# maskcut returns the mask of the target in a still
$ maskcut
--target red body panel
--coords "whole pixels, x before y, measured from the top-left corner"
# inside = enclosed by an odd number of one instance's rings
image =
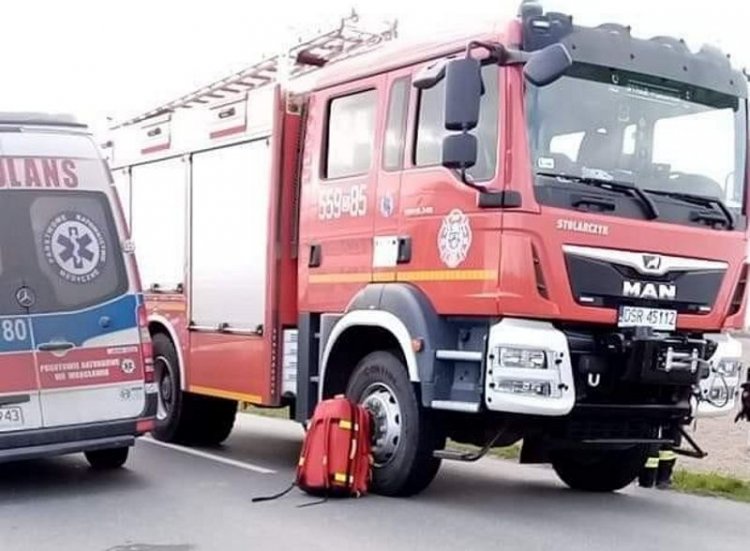
[[[299,148],[300,115],[293,111],[287,112],[285,103],[279,97],[272,136],[272,181],[268,225],[266,309],[263,335],[254,335],[190,331],[190,306],[189,291],[183,294],[151,294],[147,296],[147,306],[151,319],[163,320],[173,330],[180,349],[184,371],[183,387],[191,392],[268,405],[279,405],[280,373],[278,366],[282,343],[278,333],[282,327],[295,326],[297,322],[297,274],[292,243],[295,227],[294,220],[297,215],[295,200],[295,181],[299,159],[297,152]]]

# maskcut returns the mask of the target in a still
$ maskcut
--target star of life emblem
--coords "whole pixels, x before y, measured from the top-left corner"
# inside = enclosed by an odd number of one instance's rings
[[[72,283],[88,283],[99,276],[106,261],[107,249],[101,230],[86,216],[79,213],[65,212],[57,216],[50,222],[45,231],[42,239],[43,250],[49,264],[54,267],[60,277]]]
[[[438,247],[441,261],[449,268],[456,268],[466,259],[472,242],[472,234],[469,219],[460,209],[453,209],[449,214],[444,217],[438,236]]]

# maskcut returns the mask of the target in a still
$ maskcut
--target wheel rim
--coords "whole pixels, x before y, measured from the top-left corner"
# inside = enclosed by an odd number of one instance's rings
[[[395,456],[401,442],[402,424],[402,416],[399,402],[391,388],[382,383],[375,383],[366,388],[362,396],[361,403],[371,413],[373,421],[372,452],[375,466],[380,467],[389,463]]]
[[[161,421],[165,420],[171,414],[175,396],[174,380],[172,376],[171,365],[168,359],[163,356],[157,356],[154,361],[156,380],[158,388],[157,397],[157,419]]]

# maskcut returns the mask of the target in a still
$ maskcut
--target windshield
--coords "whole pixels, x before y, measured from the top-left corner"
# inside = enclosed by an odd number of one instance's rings
[[[745,180],[746,109],[744,100],[713,91],[633,73],[590,66],[575,65],[568,75],[545,87],[527,86],[527,110],[531,148],[536,172],[633,183],[646,190],[706,196],[719,199],[737,213],[742,212]]]

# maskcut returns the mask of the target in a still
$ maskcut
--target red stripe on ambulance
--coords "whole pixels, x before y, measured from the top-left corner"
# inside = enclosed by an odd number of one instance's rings
[[[0,392],[4,394],[20,392],[36,392],[37,388],[37,384],[33,366],[33,358],[31,352],[22,352],[18,353],[9,353],[0,355]]]

